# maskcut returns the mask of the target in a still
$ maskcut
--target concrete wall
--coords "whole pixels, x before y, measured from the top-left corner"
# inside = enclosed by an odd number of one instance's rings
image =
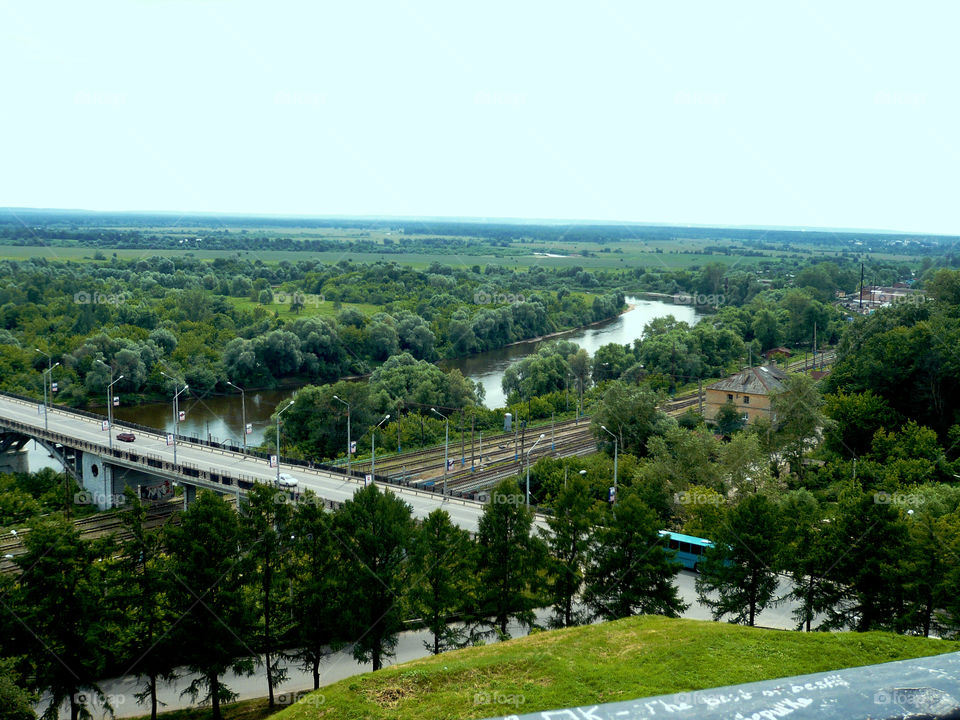
[[[730,399],[728,396],[732,395],[732,401],[741,414],[747,413],[749,422],[753,422],[759,417],[771,418],[771,404],[769,395],[732,392],[707,388],[704,411],[706,420],[714,420],[717,413]],[[749,398],[749,403],[744,403],[744,398]]]

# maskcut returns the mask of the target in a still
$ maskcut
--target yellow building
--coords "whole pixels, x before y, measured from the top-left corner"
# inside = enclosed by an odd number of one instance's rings
[[[759,417],[771,418],[771,394],[782,391],[786,374],[774,365],[766,365],[747,369],[707,387],[704,411],[706,420],[714,420],[721,407],[730,402],[745,416],[748,422],[752,422]]]

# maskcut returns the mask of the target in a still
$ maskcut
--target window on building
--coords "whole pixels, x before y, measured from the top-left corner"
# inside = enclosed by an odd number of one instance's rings
[[[743,403],[745,404],[749,404],[750,399],[749,396],[745,396],[743,399]]]
[[[734,397],[733,398],[733,394],[727,394],[727,397],[728,401],[733,401]]]

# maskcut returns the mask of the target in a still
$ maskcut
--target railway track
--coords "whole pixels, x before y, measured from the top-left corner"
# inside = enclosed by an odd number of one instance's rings
[[[434,470],[443,471],[445,444],[439,444],[421,450],[377,458],[376,467],[378,474],[392,475],[397,474],[417,474]],[[484,458],[497,451],[487,452],[492,448],[508,444],[512,448],[515,436],[515,430],[508,433],[483,434],[482,445]],[[582,417],[577,421],[573,419],[558,421],[552,429],[557,441],[562,437],[589,427],[589,417]],[[453,459],[462,458],[464,454],[469,458],[471,442],[467,440],[464,444],[464,453],[460,451],[461,442],[452,440],[449,447],[449,457]],[[526,437],[537,436],[541,433],[551,436],[551,423],[526,426]],[[367,459],[351,463],[351,468],[363,472],[370,472],[371,462]],[[476,447],[480,449],[479,442]]]
[[[120,541],[128,540],[132,536],[124,528],[122,521],[117,511],[102,513],[72,521],[74,526],[80,534],[81,540],[90,541],[113,535]],[[19,572],[13,560],[27,551],[22,540],[29,533],[29,529],[17,530],[17,535],[8,534],[0,539],[0,572],[7,573]],[[183,507],[181,499],[175,499],[151,505],[144,523],[146,529],[155,529],[178,519],[178,511]]]

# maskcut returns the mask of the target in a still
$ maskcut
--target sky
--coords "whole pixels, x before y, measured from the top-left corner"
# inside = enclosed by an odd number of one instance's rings
[[[0,0],[0,66],[4,70],[0,119],[0,206],[239,213],[571,219],[680,224],[801,226],[960,233],[960,85],[957,81],[960,2],[738,1],[452,2],[137,0],[89,3]]]

